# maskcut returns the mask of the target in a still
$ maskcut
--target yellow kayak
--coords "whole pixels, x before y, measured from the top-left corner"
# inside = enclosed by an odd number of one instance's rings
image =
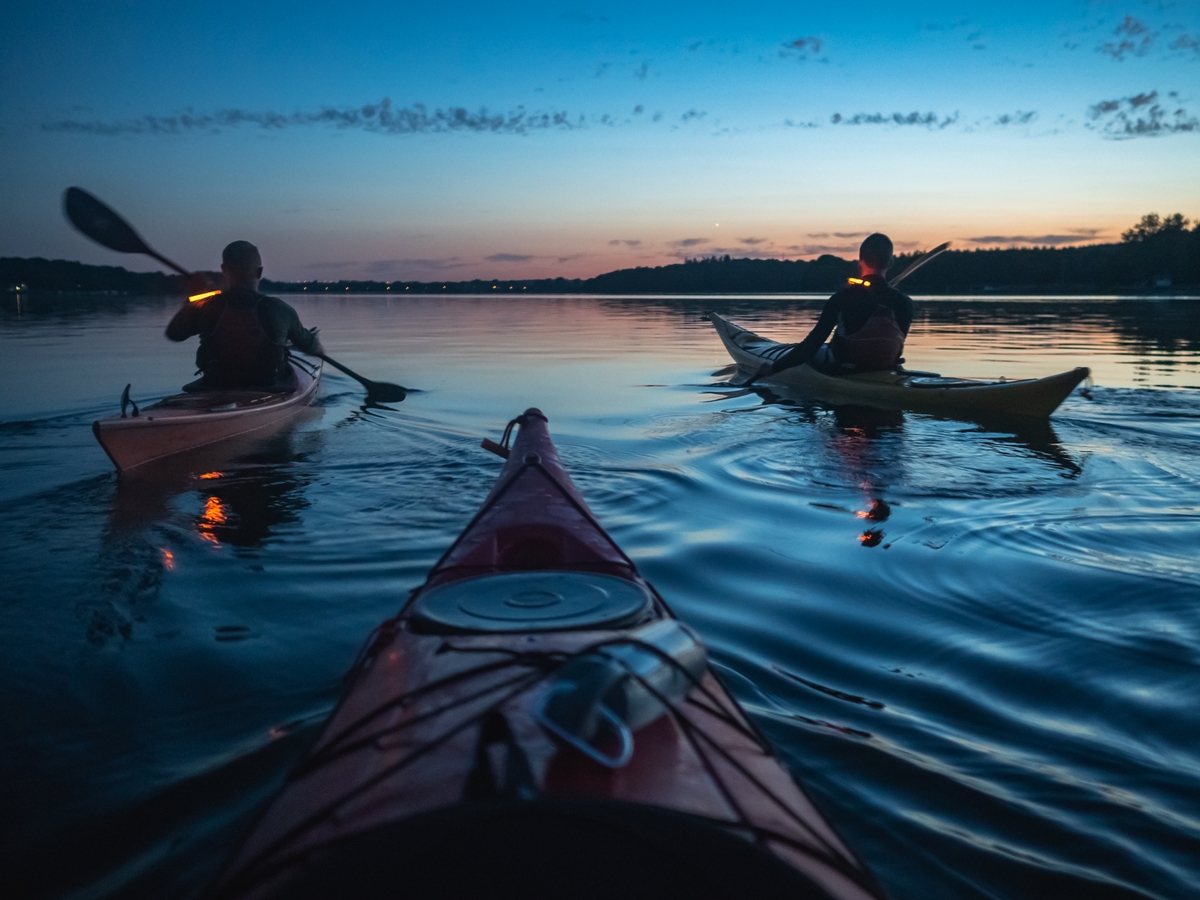
[[[833,377],[805,364],[762,378],[763,382],[784,386],[813,397],[836,403],[847,403],[965,417],[997,415],[1047,418],[1091,372],[1085,367],[1037,379],[988,381],[940,376],[932,373],[907,371],[903,368]],[[795,346],[767,339],[711,313],[710,318],[725,347],[741,369],[753,375]]]

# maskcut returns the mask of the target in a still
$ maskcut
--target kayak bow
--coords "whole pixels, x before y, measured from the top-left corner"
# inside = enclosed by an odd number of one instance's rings
[[[879,898],[872,879],[787,773],[706,662],[705,650],[597,522],[563,468],[540,410],[530,409],[512,423],[521,426],[511,449],[485,441],[508,460],[480,511],[395,616],[375,631],[349,675],[347,689],[313,748],[266,809],[218,882],[217,896],[245,898],[490,897],[655,898]]]
[[[245,390],[206,391],[173,395],[139,410],[135,405],[133,416],[126,416],[124,407],[129,391],[123,398],[121,415],[104,418],[92,423],[95,437],[119,471],[125,471],[182,452],[195,449],[276,424],[294,415],[312,403],[316,395],[321,373],[320,363],[305,363],[292,356],[289,361],[295,376],[295,389],[284,392]]]
[[[1047,418],[1091,372],[1086,366],[1043,378],[1011,381],[990,381],[945,377],[932,373],[907,371],[902,368],[834,377],[824,374],[807,363],[756,379],[795,389],[809,396],[835,403],[850,403],[955,416],[1019,416]],[[710,318],[725,347],[739,367],[749,372],[759,372],[796,345],[770,341],[711,312]]]

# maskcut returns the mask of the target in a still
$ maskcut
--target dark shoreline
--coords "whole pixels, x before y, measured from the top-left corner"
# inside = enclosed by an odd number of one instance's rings
[[[1077,247],[948,251],[904,281],[905,292],[928,295],[1136,295],[1165,296],[1200,291],[1200,230],[1180,230],[1156,234],[1141,240]],[[857,271],[855,262],[826,254],[812,261],[717,257],[689,260],[678,264],[617,270],[586,279],[475,279],[467,281],[382,281],[349,279],[302,282],[263,279],[262,291],[277,294],[321,293],[388,294],[589,294],[661,296],[687,294],[828,294],[840,288]],[[0,258],[0,289],[79,294],[190,294],[220,285],[220,273],[202,272],[188,278],[156,272],[131,272],[123,268],[40,258]],[[917,255],[899,256],[894,271],[899,271]]]

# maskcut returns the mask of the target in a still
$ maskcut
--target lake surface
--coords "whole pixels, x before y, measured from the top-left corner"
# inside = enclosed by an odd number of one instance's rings
[[[21,300],[6,294],[0,319],[0,498],[4,503],[0,645],[3,872],[24,897],[195,896],[336,703],[342,677],[369,631],[397,608],[478,507],[501,465],[478,444],[530,405],[544,409],[565,462],[594,512],[678,613],[702,634],[721,673],[806,788],[894,898],[1196,897],[1200,863],[1200,300],[921,300],[906,354],[910,366],[956,375],[1025,377],[1090,365],[1096,385],[1069,398],[1048,424],[1019,427],[829,406],[767,392],[737,395],[718,372],[730,362],[703,312],[711,308],[765,335],[797,341],[816,317],[819,298],[378,297],[290,298],[336,358],[370,377],[421,389],[393,408],[364,408],[357,384],[330,370],[313,413],[286,430],[141,478],[118,479],[89,431],[92,419],[112,413],[127,381],[138,401],[170,393],[191,377],[194,344],[172,345],[160,336],[175,304],[161,299]]]

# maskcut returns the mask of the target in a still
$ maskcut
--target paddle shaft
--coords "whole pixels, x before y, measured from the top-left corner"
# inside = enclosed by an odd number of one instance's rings
[[[193,273],[189,272],[178,265],[147,246],[145,250],[145,253],[179,274],[186,277],[191,277]]]

